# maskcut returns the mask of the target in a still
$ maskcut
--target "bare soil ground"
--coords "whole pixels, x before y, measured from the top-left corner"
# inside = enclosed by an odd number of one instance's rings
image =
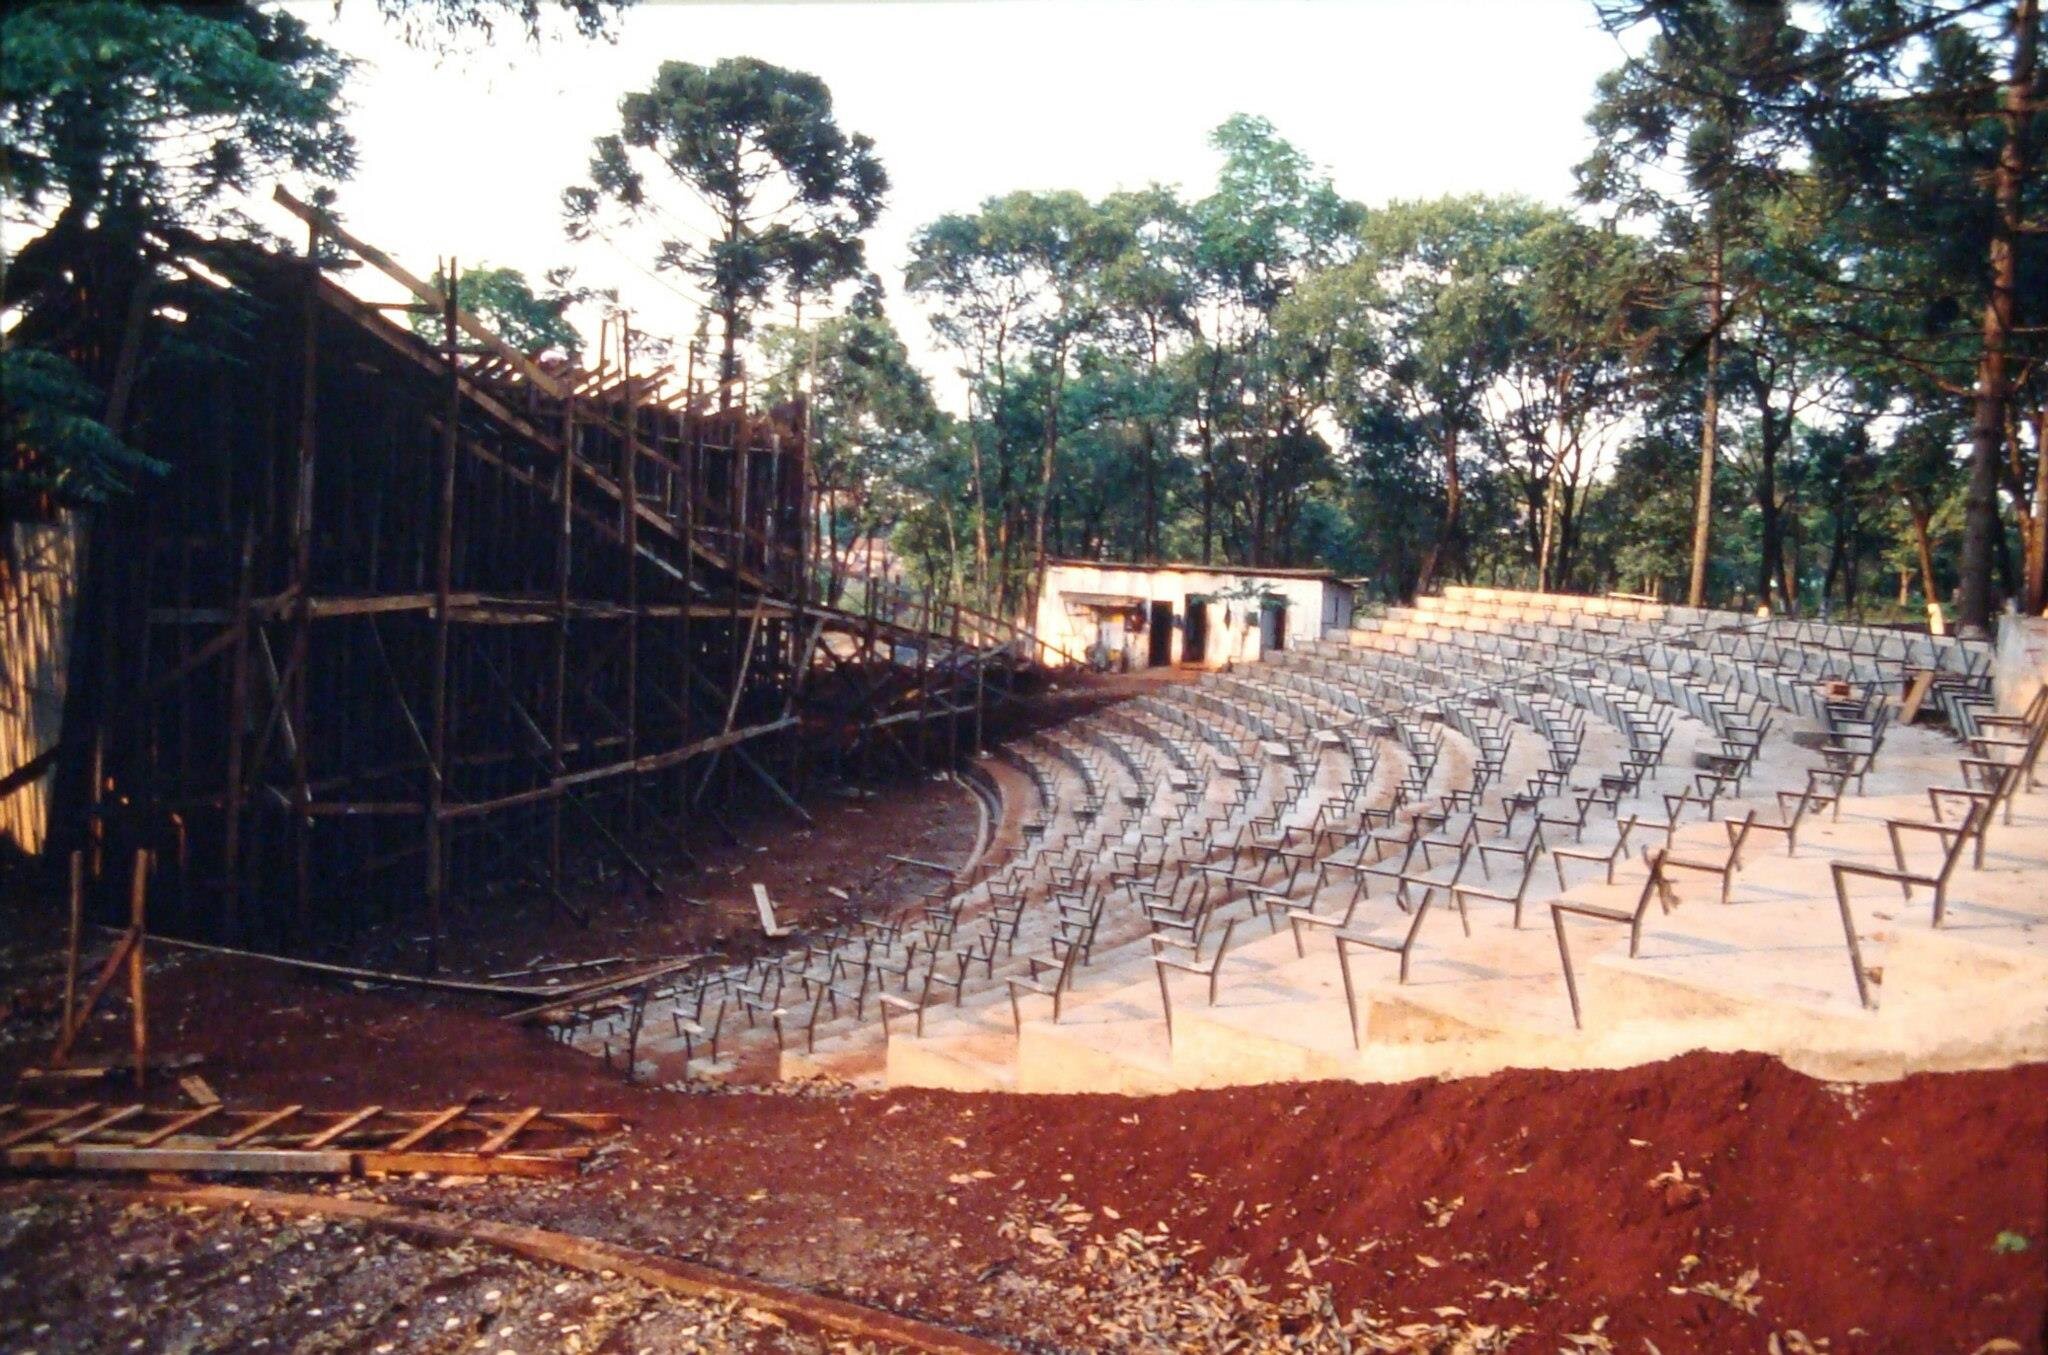
[[[231,1105],[430,1106],[461,1099],[623,1113],[633,1126],[577,1180],[546,1184],[418,1178],[346,1183],[270,1182],[279,1188],[334,1190],[582,1234],[874,1304],[1035,1350],[1321,1350],[1911,1353],[2042,1351],[2048,1298],[2048,1065],[1850,1087],[1818,1083],[1764,1057],[1703,1055],[1609,1073],[1514,1072],[1450,1083],[1278,1085],[1145,1098],[860,1093],[832,1084],[668,1091],[623,1085],[590,1058],[501,1021],[485,1002],[316,982],[238,960],[159,953],[150,966],[154,1045],[188,1057]],[[731,1350],[812,1348],[750,1318],[463,1248],[417,1246],[337,1226],[95,1203],[68,1186],[0,1187],[0,1348],[11,1350]],[[746,881],[858,882],[883,851],[915,856],[964,850],[973,812],[955,787],[921,782],[823,809],[806,851],[740,852],[681,887],[729,908],[727,944],[739,944]],[[0,1081],[47,1050],[55,1008],[51,912],[24,903],[0,917]],[[593,953],[667,954],[702,911],[665,921],[648,903],[622,901],[586,942]],[[573,931],[501,923],[475,930],[474,970],[575,953]],[[122,1025],[107,1020],[94,1039],[116,1051]]]
[[[539,1265],[478,1244],[420,1245],[384,1230],[354,1223],[105,1202],[83,1194],[0,1195],[0,1252],[9,1264],[0,1281],[0,1345],[24,1355],[95,1351],[231,1353],[258,1351],[483,1351],[684,1352],[739,1351],[821,1355],[827,1344],[738,1303],[688,1300],[621,1278],[608,1279]]]
[[[818,774],[804,805],[812,822],[805,824],[744,775],[738,781],[740,796],[728,799],[716,781],[707,803],[723,823],[695,814],[681,839],[650,826],[626,844],[658,877],[652,890],[592,837],[576,844],[607,873],[609,883],[570,888],[569,901],[589,918],[585,927],[530,890],[459,898],[449,909],[442,965],[452,976],[481,977],[534,965],[621,956],[648,960],[711,952],[742,960],[764,949],[751,884],[766,885],[781,923],[810,927],[835,918],[896,911],[948,882],[945,874],[890,858],[907,857],[957,869],[973,851],[978,818],[971,792],[947,779],[906,773],[865,786]],[[1077,717],[1161,681],[1160,676],[1081,676],[1067,678],[1029,704],[996,710],[986,731],[990,741]],[[355,936],[327,957],[372,968],[415,969],[421,957],[417,919],[399,919]]]

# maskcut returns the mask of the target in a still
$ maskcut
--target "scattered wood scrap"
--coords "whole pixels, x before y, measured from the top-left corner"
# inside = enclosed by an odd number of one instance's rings
[[[1007,1347],[932,1323],[698,1264],[650,1254],[596,1239],[494,1221],[405,1208],[380,1202],[222,1186],[108,1191],[114,1198],[188,1206],[265,1211],[290,1215],[353,1220],[436,1242],[482,1243],[544,1263],[607,1277],[622,1276],[670,1293],[739,1304],[805,1328],[928,1355],[1000,1355]]]
[[[192,941],[150,933],[147,938],[148,944],[224,956],[374,984],[423,988],[429,990],[531,1000],[547,996],[554,990],[539,986],[438,978],[340,965]]]
[[[780,939],[793,934],[794,929],[778,923],[765,884],[753,883],[751,888],[764,934],[771,939]]]
[[[197,1106],[108,1105],[97,1102],[55,1107],[0,1104],[0,1171],[292,1173],[359,1176],[416,1172],[543,1177],[572,1175],[595,1150],[594,1138],[619,1131],[623,1121],[614,1114],[549,1111],[537,1105],[512,1112],[478,1111],[465,1102],[437,1110],[392,1110],[375,1104],[346,1111],[309,1111],[299,1104],[267,1109],[227,1109],[217,1099]]]

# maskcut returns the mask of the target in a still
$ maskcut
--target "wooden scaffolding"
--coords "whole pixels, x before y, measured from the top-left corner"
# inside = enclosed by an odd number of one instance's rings
[[[304,256],[188,236],[168,237],[127,298],[110,305],[105,270],[37,261],[42,290],[25,309],[23,336],[60,349],[118,392],[128,441],[170,465],[167,476],[97,515],[90,531],[50,847],[85,850],[94,880],[139,847],[159,854],[154,918],[174,931],[291,946],[327,922],[418,908],[432,967],[450,892],[521,882],[573,912],[570,859],[656,882],[632,846],[637,835],[716,817],[731,796],[769,795],[794,813],[808,760],[884,753],[931,767],[974,752],[989,704],[1012,696],[1047,656],[1025,631],[876,579],[859,581],[860,610],[820,602],[801,404],[761,414],[712,401],[664,371],[538,362],[324,213],[278,192],[309,229]],[[334,280],[337,269],[368,265],[404,287],[405,303],[371,304]]]

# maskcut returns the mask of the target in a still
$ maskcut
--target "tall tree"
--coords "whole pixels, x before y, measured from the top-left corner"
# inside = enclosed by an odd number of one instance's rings
[[[765,390],[771,400],[805,401],[808,465],[821,526],[819,541],[828,601],[836,601],[843,591],[855,542],[882,532],[902,518],[909,506],[905,489],[921,463],[938,454],[938,414],[926,379],[915,369],[903,342],[881,307],[876,290],[863,289],[845,313],[810,327],[778,326],[765,330],[761,340],[771,371]]]
[[[1064,400],[1080,341],[1102,322],[1107,303],[1101,285],[1107,268],[1130,248],[1131,226],[1075,192],[1024,192],[987,200],[974,215],[945,217],[918,233],[906,280],[911,293],[936,300],[935,330],[971,357],[978,402],[986,412],[996,473],[997,541],[993,565],[1002,606],[1034,595],[1046,558],[1046,527],[1064,425]],[[1030,399],[1029,433],[1019,427],[1019,396]],[[1028,558],[1016,563],[1011,550],[1028,548]],[[1032,447],[1028,465],[1012,457]],[[977,482],[986,469],[978,459]]]
[[[1531,235],[1546,217],[1543,210],[1521,199],[1452,198],[1428,202],[1391,204],[1373,214],[1367,228],[1365,249],[1355,261],[1309,280],[1285,312],[1285,326],[1296,341],[1328,354],[1332,410],[1352,430],[1402,430],[1426,465],[1433,460],[1439,505],[1437,530],[1422,555],[1412,589],[1428,590],[1460,557],[1469,460],[1485,451],[1481,435],[1488,431],[1486,399],[1507,374],[1515,344],[1527,327],[1515,284],[1528,271]]]
[[[1731,254],[1740,250],[1764,205],[1782,182],[1781,160],[1792,136],[1783,121],[1770,117],[1757,97],[1760,79],[1802,40],[1781,2],[1738,0],[1595,0],[1604,24],[1617,33],[1654,19],[1644,51],[1601,79],[1589,122],[1600,143],[1579,170],[1582,196],[1658,222],[1667,239],[1694,261],[1692,281],[1703,313],[1700,350],[1704,369],[1688,605],[1704,606],[1721,424],[1722,356],[1731,303],[1748,299],[1750,280],[1730,274]],[[1662,180],[1675,171],[1682,189],[1665,189]]]
[[[119,0],[67,3],[47,0],[10,6],[0,16],[0,191],[16,224],[40,229],[14,259],[0,259],[0,291],[8,305],[27,303],[47,288],[76,287],[93,318],[61,341],[27,320],[3,337],[8,436],[0,468],[0,517],[52,503],[76,506],[105,499],[137,471],[163,469],[122,444],[128,396],[147,359],[144,340],[159,284],[149,242],[153,231],[203,225],[247,227],[225,204],[264,174],[290,170],[321,178],[344,176],[353,164],[353,145],[341,123],[340,90],[351,63],[289,13],[252,4],[151,5]],[[75,352],[80,332],[94,334],[85,371],[57,350]]]
[[[1008,514],[999,500],[994,552],[991,548],[989,467],[1005,465],[1001,413],[1005,405],[1010,365],[1031,300],[1019,243],[998,234],[985,213],[945,215],[920,230],[914,238],[905,280],[908,292],[932,305],[930,324],[935,334],[961,357],[958,374],[967,381],[971,401],[966,432],[975,545],[975,580],[984,608],[995,601],[996,577],[993,560],[1006,557]]]
[[[826,84],[814,76],[743,56],[705,66],[673,61],[662,63],[650,88],[620,100],[621,131],[597,138],[590,166],[591,184],[565,189],[563,201],[571,240],[602,230],[606,208],[616,209],[632,220],[659,216],[669,231],[659,244],[657,268],[682,272],[704,284],[722,328],[720,372],[721,403],[729,402],[740,373],[739,349],[755,314],[778,285],[816,293],[858,276],[864,265],[863,234],[875,223],[890,185],[869,137],[840,129]],[[659,165],[691,192],[703,210],[698,224],[663,206],[649,188],[647,170]]]
[[[1195,367],[1195,428],[1201,456],[1201,558],[1211,560],[1225,481],[1242,480],[1252,505],[1272,494],[1271,473],[1297,462],[1289,453],[1303,447],[1302,396],[1274,345],[1275,320],[1281,304],[1304,279],[1353,256],[1366,211],[1340,195],[1327,175],[1265,119],[1239,113],[1214,129],[1209,142],[1223,157],[1215,190],[1192,207],[1199,340],[1188,357]]]
[[[33,213],[57,209],[61,226],[89,221],[137,235],[146,228],[199,222],[229,195],[248,191],[258,175],[288,169],[320,177],[344,177],[353,167],[353,145],[341,122],[340,88],[353,62],[313,36],[302,21],[287,11],[250,4],[144,4],[129,0],[33,0],[9,7],[0,19],[0,123],[7,148],[0,158],[0,183],[10,204]]]
[[[1137,428],[1136,448],[1143,513],[1133,554],[1139,559],[1159,560],[1162,550],[1163,486],[1168,474],[1163,464],[1177,442],[1178,404],[1184,392],[1175,360],[1198,330],[1193,312],[1195,283],[1192,273],[1193,221],[1185,205],[1171,189],[1155,186],[1144,190],[1114,194],[1101,204],[1123,248],[1105,266],[1101,283],[1104,311],[1099,355],[1107,365],[1122,365],[1130,379],[1122,394],[1122,409]]]

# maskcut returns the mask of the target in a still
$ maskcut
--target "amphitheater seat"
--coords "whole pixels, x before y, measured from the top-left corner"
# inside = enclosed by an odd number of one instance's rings
[[[1665,854],[1656,848],[1645,851],[1646,873],[1633,908],[1625,910],[1589,903],[1559,899],[1550,904],[1556,941],[1575,1028],[1583,1028],[1583,1016],[1575,969],[1568,942],[1564,919],[1569,916],[1613,924],[1627,925],[1630,929],[1629,956],[1634,959],[1639,953],[1642,929],[1649,904],[1653,896],[1667,915],[1675,904],[1670,886],[1664,875]]]

